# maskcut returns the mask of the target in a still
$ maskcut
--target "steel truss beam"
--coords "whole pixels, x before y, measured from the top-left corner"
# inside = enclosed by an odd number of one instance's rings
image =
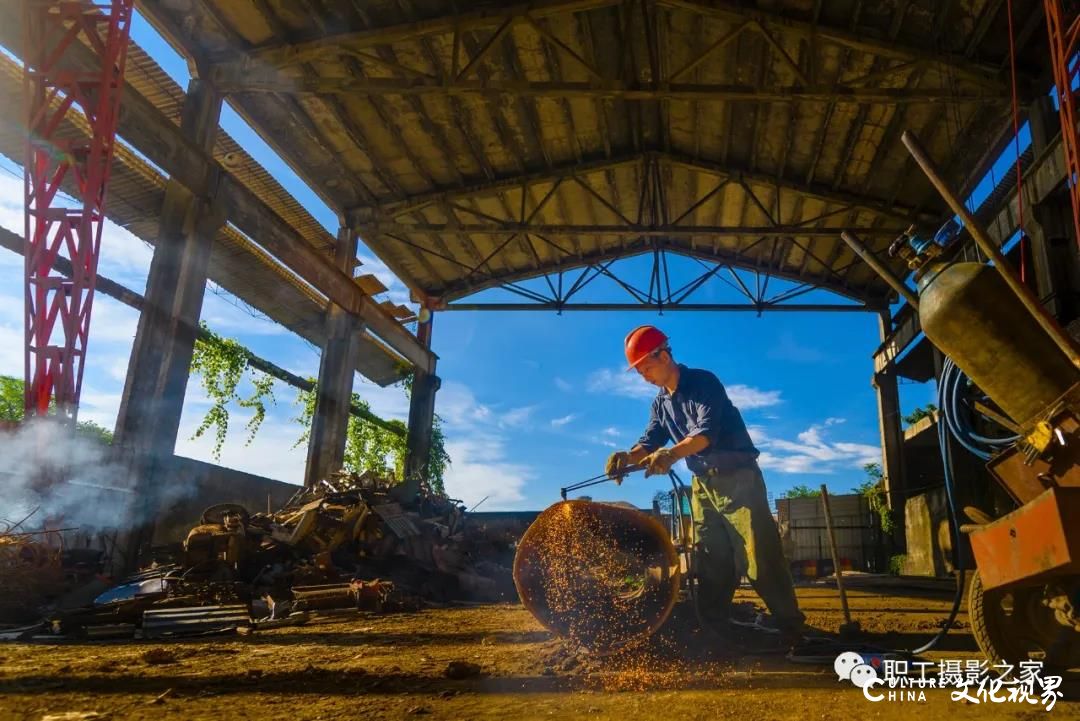
[[[949,88],[925,88],[861,87],[814,85],[783,87],[760,87],[726,84],[671,83],[625,84],[617,80],[582,82],[534,82],[510,79],[487,81],[462,79],[448,82],[435,78],[390,78],[289,76],[270,69],[236,66],[217,66],[211,73],[212,82],[227,95],[242,93],[268,93],[292,95],[437,96],[463,96],[467,95],[566,98],[603,100],[646,101],[660,100],[732,102],[885,104],[940,103],[1000,103],[1009,97],[1004,91],[958,92]]]
[[[260,48],[250,53],[245,59],[224,64],[222,80],[231,79],[239,81],[254,68],[281,69],[312,61],[348,55],[403,75],[411,80],[435,80],[448,87],[465,77],[483,58],[484,50],[495,43],[490,42],[461,69],[457,55],[463,33],[491,31],[490,38],[496,40],[518,24],[527,25],[597,80],[603,77],[596,68],[547,30],[540,21],[548,17],[582,12],[615,5],[627,4],[627,0],[538,0],[502,8],[485,8],[417,21],[322,36],[293,43]],[[973,63],[960,56],[950,56],[933,48],[904,45],[854,30],[831,27],[822,23],[795,19],[772,11],[755,9],[726,2],[706,4],[697,0],[657,0],[656,5],[670,11],[690,12],[704,19],[716,19],[731,23],[741,23],[719,43],[705,52],[706,56],[741,32],[750,31],[762,34],[774,52],[782,57],[786,54],[776,36],[832,44],[908,64],[931,63],[944,73],[979,85],[993,94],[1004,95],[1009,89],[998,76],[997,66]],[[445,78],[436,78],[417,68],[394,67],[364,51],[377,47],[439,35],[450,37],[447,46],[454,49],[452,70]],[[666,80],[669,84],[686,74],[706,58],[698,58],[692,63],[670,73]],[[804,87],[810,83],[788,56],[786,60]]]
[[[585,235],[598,235],[623,238],[720,238],[746,236],[773,238],[805,237],[816,238],[836,238],[839,228],[817,228],[794,224],[763,226],[693,226],[633,223],[616,225],[536,224],[508,222],[468,223],[413,223],[382,221],[358,227],[362,234],[399,236],[413,234],[453,236],[457,234],[516,235],[527,233],[537,235],[571,237]],[[855,228],[856,232],[874,236],[897,236],[906,230],[903,226]]]
[[[26,2],[24,10],[23,41],[25,68],[27,143],[25,165],[25,236],[28,240],[25,261],[25,406],[27,416],[49,416],[53,402],[56,416],[72,423],[76,417],[85,363],[109,176],[115,142],[133,0],[113,0],[108,3],[80,2]],[[69,50],[84,46],[99,60],[97,70],[83,73],[72,71]],[[87,137],[64,137],[64,118],[82,112],[90,129]],[[61,186],[70,177],[74,178],[76,204],[68,208],[60,199]],[[72,263],[73,272],[69,279],[53,270],[54,262],[63,252]]]
[[[648,309],[655,310],[754,310],[760,314],[766,310],[839,311],[870,311],[884,307],[884,303],[828,304],[797,304],[789,302],[816,289],[813,284],[803,283],[768,296],[770,269],[759,266],[742,272],[753,275],[754,292],[734,266],[725,262],[711,264],[690,255],[704,270],[676,290],[672,289],[667,255],[671,250],[654,243],[648,290],[642,290],[610,270],[616,258],[600,263],[593,262],[582,269],[571,287],[564,293],[564,271],[557,271],[557,282],[553,282],[550,271],[543,276],[551,295],[520,286],[513,282],[505,282],[497,287],[527,299],[532,303],[450,303],[440,307],[455,310],[610,310]],[[572,303],[570,299],[602,276],[607,277],[631,297],[631,303]],[[689,298],[706,283],[715,279],[723,282],[747,299],[747,304],[689,303]],[[721,271],[726,271],[734,281],[728,279]]]
[[[641,152],[579,163],[574,162],[527,174],[510,176],[447,190],[415,195],[405,200],[384,202],[377,206],[376,215],[384,219],[394,218],[432,205],[452,204],[468,198],[488,196],[509,190],[518,190],[527,185],[542,185],[563,180],[580,181],[591,174],[619,169],[625,166],[658,163],[662,166],[673,166],[713,176],[719,180],[754,185],[762,185],[829,203],[849,206],[843,210],[862,209],[902,223],[909,223],[916,219],[931,222],[938,217],[929,215],[913,218],[914,209],[898,204],[888,205],[885,200],[831,189],[825,185],[799,182],[745,169],[738,166],[693,158],[677,153],[647,150]],[[672,224],[678,224],[686,214],[681,209]]]
[[[440,306],[439,310],[460,311],[546,311],[560,313],[566,311],[647,311],[658,312],[681,311],[734,311],[763,313],[767,311],[774,312],[877,312],[877,308],[859,304],[688,304],[665,305],[658,303],[646,304],[620,303],[576,303],[572,304],[540,303],[533,304],[523,303],[464,303],[456,302]]]

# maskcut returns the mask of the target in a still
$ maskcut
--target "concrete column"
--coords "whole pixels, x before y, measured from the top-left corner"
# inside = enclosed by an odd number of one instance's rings
[[[357,335],[363,331],[363,323],[341,307],[331,302],[326,311],[326,336],[321,357],[318,382],[316,388],[316,402],[309,441],[304,484],[309,487],[341,468],[343,461],[356,363]],[[334,261],[345,272],[351,274],[357,250],[357,234],[344,226],[339,232]]]
[[[225,216],[210,198],[197,198],[178,182],[170,180],[166,186],[158,238],[148,276],[145,298],[132,351],[115,432],[116,443],[140,454],[171,454],[174,449],[205,289],[210,251],[215,233],[225,222]],[[209,151],[215,140],[222,98],[212,87],[196,78],[190,83],[182,114],[181,128],[188,137]]]
[[[138,525],[129,548],[128,566],[148,547],[153,531],[153,520],[163,494],[162,483],[168,472],[165,465],[174,452],[206,284],[210,252],[215,234],[225,222],[224,211],[214,201],[212,191],[205,197],[197,197],[181,184],[171,179],[166,186],[158,236],[148,276],[145,298],[131,355],[115,431],[115,448],[132,470],[136,491],[134,522]],[[206,150],[211,150],[217,134],[222,96],[205,81],[191,79],[182,112],[181,129],[185,136]]]
[[[882,372],[873,374],[872,384],[876,391],[878,406],[882,453],[882,469],[886,494],[890,508],[902,516],[906,495],[903,462],[903,445],[904,441],[899,402],[897,377],[894,366],[890,363]],[[882,341],[886,340],[891,328],[891,318],[888,309],[879,313],[879,331]],[[898,526],[903,527],[902,519]]]
[[[404,481],[396,490],[396,497],[405,502],[412,500],[420,489],[421,480],[427,480],[428,466],[430,455],[436,393],[440,385],[440,379],[434,374],[415,369],[413,377],[408,424],[407,449]],[[434,312],[422,312],[421,317],[426,316],[426,320],[418,323],[417,337],[424,346],[430,349]]]
[[[1066,324],[1080,315],[1080,304],[1073,289],[1080,286],[1077,269],[1076,242],[1072,237],[1072,207],[1066,190],[1049,196],[1042,202],[1026,210],[1024,229],[1030,240],[1038,296],[1053,315]],[[1060,131],[1059,116],[1049,97],[1042,97],[1033,102],[1029,109],[1033,149],[1037,158]]]

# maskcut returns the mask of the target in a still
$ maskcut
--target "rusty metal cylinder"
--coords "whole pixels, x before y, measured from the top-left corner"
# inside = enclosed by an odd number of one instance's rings
[[[1080,373],[1047,332],[1041,328],[995,269],[988,265],[966,262],[948,264],[930,263],[918,280],[920,324],[927,337],[1016,422],[1023,425],[1035,420],[1080,379]]]
[[[586,501],[561,501],[542,512],[520,539],[514,562],[514,581],[523,604],[547,629],[599,651],[610,651],[647,638],[661,626],[670,614],[679,593],[680,569],[678,556],[665,527],[655,518],[633,508]]]

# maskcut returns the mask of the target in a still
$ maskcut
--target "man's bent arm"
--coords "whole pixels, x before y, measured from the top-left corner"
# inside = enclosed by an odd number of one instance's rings
[[[681,459],[704,451],[710,444],[708,437],[702,434],[688,436],[670,449],[676,459]]]

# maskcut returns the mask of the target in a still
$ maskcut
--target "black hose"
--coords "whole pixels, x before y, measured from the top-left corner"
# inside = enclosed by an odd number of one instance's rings
[[[947,428],[957,436],[958,441],[969,447],[957,433],[956,424],[949,423],[949,414],[955,411],[955,405],[949,402],[950,383],[940,382],[938,392],[939,408],[946,417],[938,425],[938,438],[944,473],[944,483],[950,518],[950,533],[952,544],[952,558],[957,582],[952,607],[946,621],[938,632],[925,644],[911,651],[911,655],[918,655],[934,648],[943,640],[953,626],[961,605],[965,587],[966,574],[961,562],[960,549],[959,515],[957,511],[953,484],[951,451],[948,446]],[[943,377],[947,368],[951,367],[959,371],[949,358],[943,366]],[[959,375],[955,380],[959,384]]]

